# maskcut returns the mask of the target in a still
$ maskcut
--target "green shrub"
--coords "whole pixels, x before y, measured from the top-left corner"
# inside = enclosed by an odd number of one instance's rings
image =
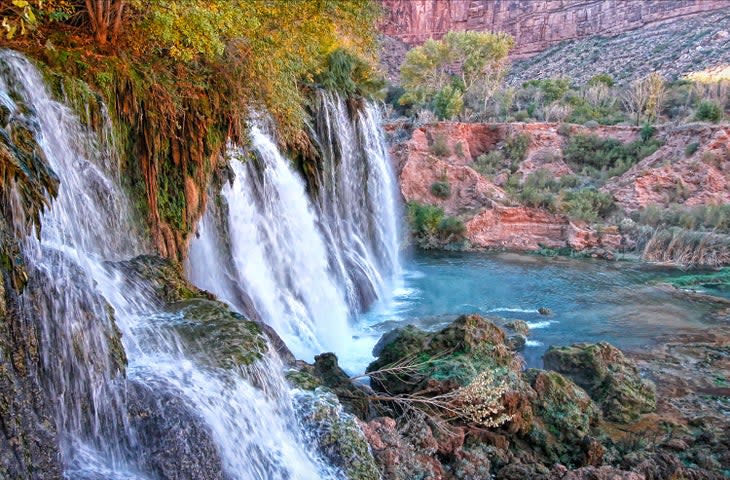
[[[516,161],[520,161],[524,160],[526,154],[529,146],[529,135],[522,133],[508,137],[505,142],[504,151],[507,158]]]
[[[678,205],[672,205],[666,208],[656,205],[651,205],[633,214],[633,218],[637,223],[655,228],[662,228],[679,227],[690,230],[710,230],[722,233],[730,233],[730,204],[723,205],[702,205],[690,207]]]
[[[455,217],[450,216],[446,216],[439,221],[438,229],[439,233],[442,237],[447,236],[460,236],[464,234],[466,230],[465,226],[461,220]]]
[[[598,74],[594,76],[588,80],[587,85],[592,86],[600,84],[603,84],[609,87],[613,87],[615,82],[611,75],[606,73],[601,73],[603,74]]]
[[[699,147],[699,143],[697,142],[693,142],[689,144],[688,144],[685,149],[685,156],[689,157],[693,155],[698,149]]]
[[[461,240],[466,229],[462,221],[456,217],[446,216],[443,209],[437,206],[421,204],[417,202],[408,202],[408,218],[414,240],[421,248],[433,248],[443,246],[443,244]]]
[[[480,155],[475,162],[475,169],[483,175],[493,175],[498,173],[506,168],[504,155],[499,150],[493,150],[485,154]]]
[[[695,118],[700,121],[705,121],[715,123],[719,122],[722,119],[723,113],[721,106],[713,102],[706,100],[704,100],[699,103],[695,114]]]
[[[572,192],[567,193],[563,204],[563,208],[570,217],[583,220],[587,222],[595,222],[611,213],[614,207],[614,201],[611,195],[591,188],[587,188]]]
[[[565,175],[559,178],[559,187],[561,190],[565,189],[574,188],[579,185],[581,181],[579,177],[575,175]]]
[[[437,133],[434,137],[433,142],[430,148],[432,154],[438,157],[445,157],[449,156],[451,152],[446,138],[445,134],[441,133]]]
[[[648,123],[644,123],[640,131],[640,137],[642,142],[646,143],[654,136],[656,132],[656,128],[652,126],[652,125]]]
[[[438,181],[431,184],[430,190],[431,194],[437,197],[443,199],[448,199],[451,195],[451,189],[449,183],[442,181]]]
[[[565,161],[575,170],[594,177],[610,177],[622,174],[632,166],[642,159],[654,153],[661,144],[658,140],[652,139],[645,142],[640,140],[624,144],[615,138],[602,139],[595,135],[583,135],[579,134],[570,137],[563,152]]]
[[[523,83],[522,87],[526,89],[532,87],[539,89],[542,93],[544,102],[548,104],[561,99],[570,88],[570,81],[566,79],[542,79],[538,80],[530,80]]]
[[[438,92],[434,98],[433,103],[433,110],[436,116],[441,120],[450,120],[461,113],[464,105],[464,100],[462,91],[449,85],[447,85]]]

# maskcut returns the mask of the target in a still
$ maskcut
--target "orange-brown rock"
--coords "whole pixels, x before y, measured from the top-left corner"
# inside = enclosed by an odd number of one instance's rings
[[[405,200],[441,206],[448,215],[457,215],[465,222],[467,239],[475,248],[500,248],[522,250],[569,247],[575,250],[603,249],[614,250],[622,246],[623,239],[617,227],[605,225],[599,228],[571,221],[564,215],[519,204],[502,189],[506,176],[485,177],[476,170],[475,163],[480,155],[503,146],[508,137],[523,133],[529,140],[527,152],[517,171],[523,178],[539,169],[545,169],[556,178],[574,173],[562,158],[566,135],[587,134],[629,142],[638,139],[639,128],[631,126],[604,126],[593,128],[552,123],[472,124],[452,122],[439,122],[414,129],[407,140],[392,144],[391,152],[399,177],[401,192]],[[602,188],[613,196],[620,209],[629,212],[654,204],[666,205],[673,203],[696,205],[730,203],[730,184],[726,172],[730,171],[730,127],[719,125],[693,124],[679,127],[663,126],[658,128],[657,136],[664,143],[655,153],[640,162],[621,176],[610,179]],[[451,194],[448,198],[440,198],[430,191],[435,182],[449,183]],[[396,131],[404,126],[393,124],[386,129],[392,137],[404,136]],[[694,142],[698,144],[696,152],[690,155],[685,154],[686,146]],[[433,144],[438,141],[442,144],[441,151],[436,151]]]
[[[611,193],[625,210],[632,211],[654,204],[665,205],[672,203],[684,204],[689,206],[730,203],[730,185],[727,172],[730,171],[730,127],[701,124],[692,124],[681,127],[661,129],[658,135],[665,143],[657,152],[641,161],[619,178],[612,181],[604,189]],[[692,143],[698,143],[698,150],[689,156],[685,154],[686,147]]]
[[[531,55],[563,41],[583,38],[594,35],[613,35],[655,23],[703,12],[729,8],[727,0],[494,0],[381,0],[386,14],[380,28],[385,34],[411,46],[419,44],[430,38],[440,38],[450,30],[502,31],[514,36],[516,42],[513,54],[520,56]]]

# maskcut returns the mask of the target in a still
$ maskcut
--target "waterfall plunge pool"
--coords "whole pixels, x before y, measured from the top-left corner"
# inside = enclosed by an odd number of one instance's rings
[[[683,270],[637,262],[610,262],[603,260],[540,257],[536,255],[508,253],[417,252],[404,261],[403,279],[391,298],[376,305],[358,318],[352,343],[344,345],[337,354],[344,369],[353,374],[361,373],[372,359],[372,348],[382,335],[395,328],[411,324],[427,330],[437,330],[446,326],[459,315],[471,313],[527,321],[530,327],[527,345],[521,353],[528,367],[542,367],[542,356],[550,345],[606,341],[624,350],[637,350],[653,344],[660,336],[707,328],[728,321],[726,310],[730,305],[726,299],[691,295],[661,282],[687,274]],[[549,316],[538,313],[539,307],[550,308]]]

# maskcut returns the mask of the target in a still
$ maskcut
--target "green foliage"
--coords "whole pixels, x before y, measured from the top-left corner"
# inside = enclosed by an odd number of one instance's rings
[[[646,143],[654,136],[656,132],[656,128],[651,125],[651,124],[647,122],[642,125],[640,132],[640,137],[642,142]]]
[[[692,142],[687,145],[685,149],[685,156],[689,157],[693,155],[698,150],[699,146],[699,142]]]
[[[433,142],[430,148],[432,154],[438,157],[448,157],[451,153],[445,134],[441,133],[434,134]]]
[[[695,118],[700,121],[705,121],[715,123],[719,122],[722,118],[723,114],[722,108],[717,104],[711,101],[703,100],[698,104],[697,109],[695,114]]]
[[[615,83],[614,79],[611,75],[606,73],[601,73],[603,74],[598,74],[590,78],[587,83],[588,86],[594,86],[602,84],[608,87],[613,87]]]
[[[464,93],[465,99],[474,106],[493,94],[502,81],[506,70],[507,55],[513,44],[512,38],[502,33],[496,34],[471,31],[467,32],[449,32],[440,40],[428,40],[424,44],[409,51],[401,67],[401,82],[406,91],[399,101],[404,105],[426,106],[432,103],[437,94],[450,84]],[[452,84],[455,76],[460,85]]]
[[[525,157],[530,142],[529,135],[522,133],[510,136],[505,140],[504,150],[506,157],[514,161],[521,162]]]
[[[359,95],[372,96],[379,92],[384,87],[384,80],[376,76],[371,66],[357,55],[342,48],[338,48],[328,55],[325,70],[318,77],[318,81],[324,89],[337,92],[346,96]]]
[[[575,170],[589,176],[598,177],[610,177],[622,174],[637,162],[656,151],[661,144],[656,140],[643,141],[639,140],[624,144],[618,140],[610,138],[603,139],[595,135],[585,135],[579,134],[570,137],[563,151],[565,161]]]
[[[722,205],[701,205],[690,207],[678,205],[671,205],[666,208],[654,204],[634,213],[633,218],[638,224],[659,228],[679,227],[689,230],[709,230],[724,233],[730,233],[730,204]]]
[[[510,164],[506,160],[501,151],[497,150],[493,150],[489,152],[481,155],[476,159],[474,167],[480,174],[487,176],[496,174],[505,169],[510,168]],[[516,162],[512,165],[518,165]]]
[[[449,120],[460,114],[464,106],[464,101],[462,91],[450,85],[446,85],[435,95],[433,102],[433,110],[436,116],[442,120]]]
[[[571,217],[583,220],[587,222],[595,222],[608,216],[614,208],[614,201],[611,195],[591,188],[587,188],[567,193],[564,200],[564,209]]]
[[[523,88],[527,88],[534,87],[541,91],[545,103],[548,104],[561,99],[568,91],[570,87],[570,81],[567,79],[541,79],[537,80],[530,80],[522,84]]]
[[[430,188],[431,194],[437,197],[443,199],[448,199],[451,195],[451,188],[449,183],[442,181],[437,181],[432,184]]]
[[[431,205],[425,205],[415,202],[408,202],[408,218],[412,235],[419,246],[423,248],[432,248],[441,246],[445,243],[461,240],[465,230],[464,224],[457,217],[446,216],[443,209],[439,207]]]

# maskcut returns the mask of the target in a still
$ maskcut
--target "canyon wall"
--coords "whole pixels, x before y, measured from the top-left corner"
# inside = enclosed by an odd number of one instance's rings
[[[516,44],[513,54],[518,57],[531,55],[560,42],[596,35],[613,35],[654,23],[707,11],[730,10],[727,0],[381,0],[385,11],[381,29],[384,34],[411,46],[419,44],[430,38],[439,38],[451,30],[504,31],[515,37]]]

